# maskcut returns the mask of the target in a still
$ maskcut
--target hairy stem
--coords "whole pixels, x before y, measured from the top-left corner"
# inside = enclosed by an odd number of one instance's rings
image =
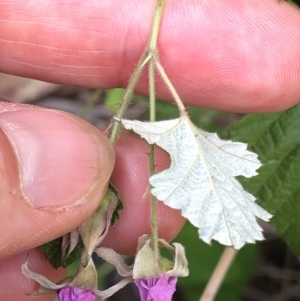
[[[116,142],[120,126],[119,119],[121,119],[125,112],[134,91],[134,89],[146,64],[149,62],[149,75],[150,117],[150,121],[155,121],[155,62],[157,55],[157,43],[160,25],[166,0],[157,0],[155,11],[151,28],[150,35],[147,46],[137,65],[135,70],[125,91],[125,93],[118,109],[110,136],[110,140],[113,146]],[[157,209],[157,199],[151,194],[151,214],[152,234],[153,248],[157,258],[159,257],[158,238]],[[150,145],[149,156],[149,162],[150,176],[155,173],[154,150],[154,145]]]
[[[165,0],[157,0],[154,17],[152,24],[150,37],[148,45],[148,52],[151,57],[149,64],[149,75],[148,73],[149,81],[149,101],[150,121],[154,122],[156,119],[156,112],[155,101],[156,103],[155,94],[155,65],[154,58],[157,54],[157,45],[158,35],[164,8],[165,4]],[[157,260],[159,256],[158,235],[157,209],[157,202],[156,197],[151,194],[151,232],[153,248]],[[150,177],[155,173],[154,146],[153,144],[149,146],[149,165]]]
[[[146,64],[153,58],[153,54],[157,52],[156,48],[158,36],[163,10],[165,4],[165,0],[158,0],[156,6],[153,20],[150,33],[149,41],[145,50],[139,61],[135,70],[133,74],[125,91],[125,93],[118,109],[110,136],[110,140],[113,145],[116,143],[117,138],[120,127],[119,119],[121,119],[124,114],[132,96],[135,87]]]
[[[222,255],[204,291],[202,295],[199,300],[200,301],[213,301],[223,281],[225,276],[235,257],[237,253],[237,251],[232,248],[228,247],[227,246],[224,250]]]
[[[183,116],[187,115],[187,113],[186,109],[181,100],[176,90],[170,80],[164,69],[159,60],[158,57],[155,57],[155,65],[160,75],[164,81],[175,101],[179,109],[181,116]]]
[[[154,122],[156,120],[155,93],[155,68],[153,59],[151,59],[149,65],[149,105],[150,117],[150,121]],[[158,233],[157,212],[157,202],[156,197],[151,194],[151,223],[152,229],[151,233],[153,245],[154,252],[157,260],[159,256],[158,237]],[[150,176],[152,176],[155,172],[154,146],[154,144],[149,144],[149,166]]]
[[[151,52],[156,52],[157,48],[157,43],[159,30],[161,22],[163,11],[165,4],[166,1],[164,0],[157,0],[157,4],[156,5],[154,18],[152,24],[150,37],[149,41],[148,48],[150,51]]]
[[[148,52],[144,52],[144,53],[141,57],[133,74],[126,89],[122,100],[120,103],[119,108],[115,117],[115,118],[112,130],[110,136],[110,140],[113,145],[116,143],[117,138],[120,127],[120,124],[118,120],[122,118],[126,110],[132,96],[135,87],[145,66],[152,56],[146,53]]]

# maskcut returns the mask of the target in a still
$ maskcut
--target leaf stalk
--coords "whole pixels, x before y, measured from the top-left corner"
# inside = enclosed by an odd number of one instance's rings
[[[154,57],[155,63],[156,69],[157,67],[158,72],[168,88],[176,103],[179,109],[181,117],[182,116],[188,116],[187,111],[177,92],[169,78],[160,62],[158,57]]]

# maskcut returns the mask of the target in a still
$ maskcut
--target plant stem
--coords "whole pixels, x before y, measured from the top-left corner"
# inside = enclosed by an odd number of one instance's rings
[[[152,59],[149,64],[149,103],[150,121],[153,122],[156,120],[156,108],[155,89],[155,68],[153,59]]]
[[[149,75],[148,73],[149,81],[149,101],[150,121],[153,122],[156,120],[156,112],[155,101],[156,103],[155,94],[155,63],[154,59],[157,54],[157,45],[158,35],[162,17],[163,11],[165,4],[165,0],[157,0],[154,17],[153,19],[148,47],[148,52],[151,57],[149,64]],[[157,208],[157,202],[156,197],[151,194],[151,233],[153,248],[155,255],[158,260],[159,257],[158,234]],[[149,146],[149,165],[150,177],[155,173],[155,163],[154,144]]]
[[[117,113],[115,117],[118,120],[115,120],[113,126],[112,131],[110,135],[110,142],[114,145],[117,139],[118,134],[120,126],[118,119],[121,119],[125,112],[134,91],[134,89],[146,64],[153,58],[153,54],[155,54],[157,50],[156,49],[158,35],[159,31],[159,27],[161,22],[162,14],[165,2],[165,0],[158,0],[156,5],[155,12],[151,28],[149,41],[145,50],[139,61],[135,70],[133,73],[128,85],[125,91],[125,93],[121,102]]]
[[[155,68],[153,59],[151,59],[149,63],[149,101],[150,121],[153,122],[156,120],[155,94]],[[156,197],[151,194],[151,225],[152,229],[151,234],[152,238],[153,248],[157,260],[159,256],[158,237],[158,233],[157,212],[157,202]],[[150,177],[155,173],[154,144],[149,144],[149,165]]]
[[[156,52],[157,50],[157,44],[159,29],[161,22],[163,11],[165,4],[166,1],[164,0],[157,0],[157,4],[156,5],[154,18],[152,24],[149,42],[148,46],[148,50],[150,50],[150,52]]]
[[[186,116],[187,114],[187,113],[186,109],[181,100],[177,92],[174,87],[165,71],[160,62],[158,58],[159,57],[155,57],[155,65],[160,75],[164,81],[166,85],[169,89],[179,109],[181,116]]]
[[[143,69],[149,61],[149,81],[150,121],[155,121],[155,63],[157,55],[157,43],[160,25],[166,0],[157,0],[155,11],[151,28],[150,35],[146,49],[140,59],[127,87],[119,108],[115,118],[112,131],[110,135],[110,140],[113,146],[116,142],[120,126],[119,120],[121,119],[127,107]],[[159,255],[158,240],[157,207],[157,200],[151,193],[151,212],[152,234],[153,248],[157,259]],[[155,173],[154,149],[154,145],[150,145],[149,156],[149,162],[150,176]]]
[[[222,255],[204,291],[202,295],[199,300],[200,301],[213,301],[222,283],[227,272],[237,253],[237,251],[232,248],[228,247],[227,246],[224,250]]]
[[[121,119],[125,112],[131,98],[134,91],[134,89],[139,79],[144,67],[150,59],[151,55],[147,54],[147,52],[144,52],[140,59],[134,72],[132,75],[128,85],[126,89],[122,100],[119,106],[119,108],[115,117],[118,120],[115,120],[113,126],[112,131],[110,135],[110,140],[113,145],[116,143],[117,138],[120,126],[120,121],[119,123],[118,119]]]

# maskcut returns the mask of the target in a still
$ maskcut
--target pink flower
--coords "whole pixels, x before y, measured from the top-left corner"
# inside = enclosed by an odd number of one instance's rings
[[[85,289],[70,286],[66,286],[64,287],[58,291],[58,301],[93,301],[95,300],[95,296],[93,292],[91,290]]]
[[[134,280],[134,281],[138,288],[140,295],[142,301],[171,301],[173,295],[176,289],[177,277],[164,274],[161,276],[156,278],[142,279],[138,279]]]

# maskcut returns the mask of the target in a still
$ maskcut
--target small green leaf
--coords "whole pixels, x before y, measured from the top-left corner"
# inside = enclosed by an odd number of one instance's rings
[[[81,239],[69,256],[67,256],[68,251],[66,254],[62,259],[62,237],[58,238],[39,247],[42,251],[43,251],[45,259],[49,261],[52,266],[56,269],[60,267],[66,267],[73,263],[75,260],[79,259],[81,253],[83,248],[83,243],[82,245]]]
[[[281,237],[287,242],[294,252],[300,255],[300,158],[300,104],[285,111],[271,114],[257,114],[249,115],[231,127],[226,134],[226,137],[245,142],[249,144],[249,148],[258,153],[263,165],[258,171],[259,175],[250,179],[240,179],[246,189],[257,197],[259,204],[274,215],[271,222],[277,229]]]

